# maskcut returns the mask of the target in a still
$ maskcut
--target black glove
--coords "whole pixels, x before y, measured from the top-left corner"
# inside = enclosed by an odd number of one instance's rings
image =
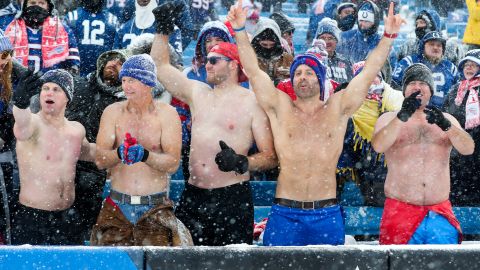
[[[434,106],[427,106],[424,110],[428,123],[432,124],[436,124],[438,126],[444,131],[448,131],[451,127],[451,122],[446,118],[440,109]]]
[[[12,100],[13,100],[13,104],[17,107],[21,109],[25,109],[29,107],[30,103],[30,98],[34,95],[39,92],[39,90],[43,83],[38,75],[29,70],[24,75],[19,78],[19,85],[15,88]]]
[[[397,113],[397,117],[403,122],[407,122],[408,120],[413,114],[420,106],[422,102],[415,97],[419,94],[420,94],[420,91],[419,91],[412,93],[410,96],[405,98],[402,104],[402,106],[401,110]]]
[[[184,4],[180,1],[176,1],[172,2],[168,2],[161,5],[157,7],[152,11],[155,17],[155,21],[156,33],[160,34],[169,35],[174,31],[175,21],[181,16],[184,6]]]
[[[239,155],[223,141],[219,141],[219,144],[222,150],[215,156],[215,161],[221,171],[226,172],[234,171],[240,174],[243,174],[248,171],[248,158],[243,155]]]

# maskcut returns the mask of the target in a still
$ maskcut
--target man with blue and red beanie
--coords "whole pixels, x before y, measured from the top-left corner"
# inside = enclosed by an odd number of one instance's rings
[[[331,93],[325,90],[326,68],[315,54],[304,54],[296,56],[291,66],[290,75],[297,99],[293,102],[287,94],[277,90],[267,74],[260,69],[245,30],[246,11],[241,10],[241,0],[237,7],[232,7],[227,17],[236,33],[236,39],[241,62],[252,86],[259,104],[266,111],[272,128],[276,151],[281,167],[275,198],[264,234],[264,245],[275,246],[298,246],[320,244],[342,245],[345,241],[345,231],[340,207],[336,199],[336,168],[343,145],[343,140],[349,117],[362,105],[371,83],[376,77],[387,58],[394,39],[404,21],[400,16],[393,14],[393,2],[390,7],[389,14],[385,21],[385,32],[377,47],[371,53],[366,62],[364,69],[353,79],[345,91]]]

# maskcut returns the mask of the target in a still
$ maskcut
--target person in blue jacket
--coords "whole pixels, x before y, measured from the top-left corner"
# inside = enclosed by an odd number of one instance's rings
[[[136,0],[135,5],[136,8],[134,17],[125,23],[120,29],[115,37],[114,45],[114,49],[122,49],[130,45],[134,38],[144,33],[154,33],[154,18],[152,10],[158,6],[157,0]],[[189,10],[186,6],[184,0],[174,0],[183,6],[181,19],[175,22],[176,27],[174,33],[169,37],[169,42],[180,55],[190,42],[194,32]]]
[[[347,58],[350,62],[355,63],[365,60],[367,56],[378,44],[382,36],[377,33],[381,17],[381,13],[376,4],[372,1],[364,1],[358,8],[357,21],[358,27],[342,33],[340,37],[340,40],[337,46],[337,52]],[[394,67],[396,63],[396,58],[394,50],[392,48],[389,56],[390,66]]]
[[[114,39],[118,22],[117,17],[103,8],[105,4],[105,0],[80,0],[80,6],[75,10],[68,12],[68,13],[65,19],[67,23],[73,31],[78,43],[79,52],[82,63],[80,67],[80,75],[83,77],[94,71],[96,68],[98,57],[104,52],[112,50],[113,45],[111,41]]]
[[[396,66],[392,75],[392,86],[396,89],[401,89],[402,80],[406,69],[410,66],[416,63],[421,63],[426,65],[431,71],[435,86],[434,93],[430,101],[430,104],[438,107],[442,107],[445,99],[446,99],[452,86],[458,81],[459,77],[456,66],[444,57],[446,42],[440,32],[432,31],[426,34],[425,34],[418,48],[418,53],[403,58]]]

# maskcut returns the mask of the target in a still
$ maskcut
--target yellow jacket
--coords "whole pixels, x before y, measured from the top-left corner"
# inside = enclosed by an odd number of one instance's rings
[[[480,4],[475,0],[466,0],[466,4],[468,9],[469,15],[468,21],[465,30],[463,39],[464,43],[479,45],[480,45]]]

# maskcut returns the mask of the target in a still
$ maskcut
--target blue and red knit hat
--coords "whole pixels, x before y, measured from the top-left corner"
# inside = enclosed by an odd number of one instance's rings
[[[294,82],[295,71],[298,67],[298,66],[303,64],[308,66],[313,69],[319,81],[320,91],[320,100],[325,101],[325,90],[326,68],[322,62],[319,57],[312,53],[306,53],[304,54],[300,54],[295,57],[290,67],[290,75],[292,83]]]

